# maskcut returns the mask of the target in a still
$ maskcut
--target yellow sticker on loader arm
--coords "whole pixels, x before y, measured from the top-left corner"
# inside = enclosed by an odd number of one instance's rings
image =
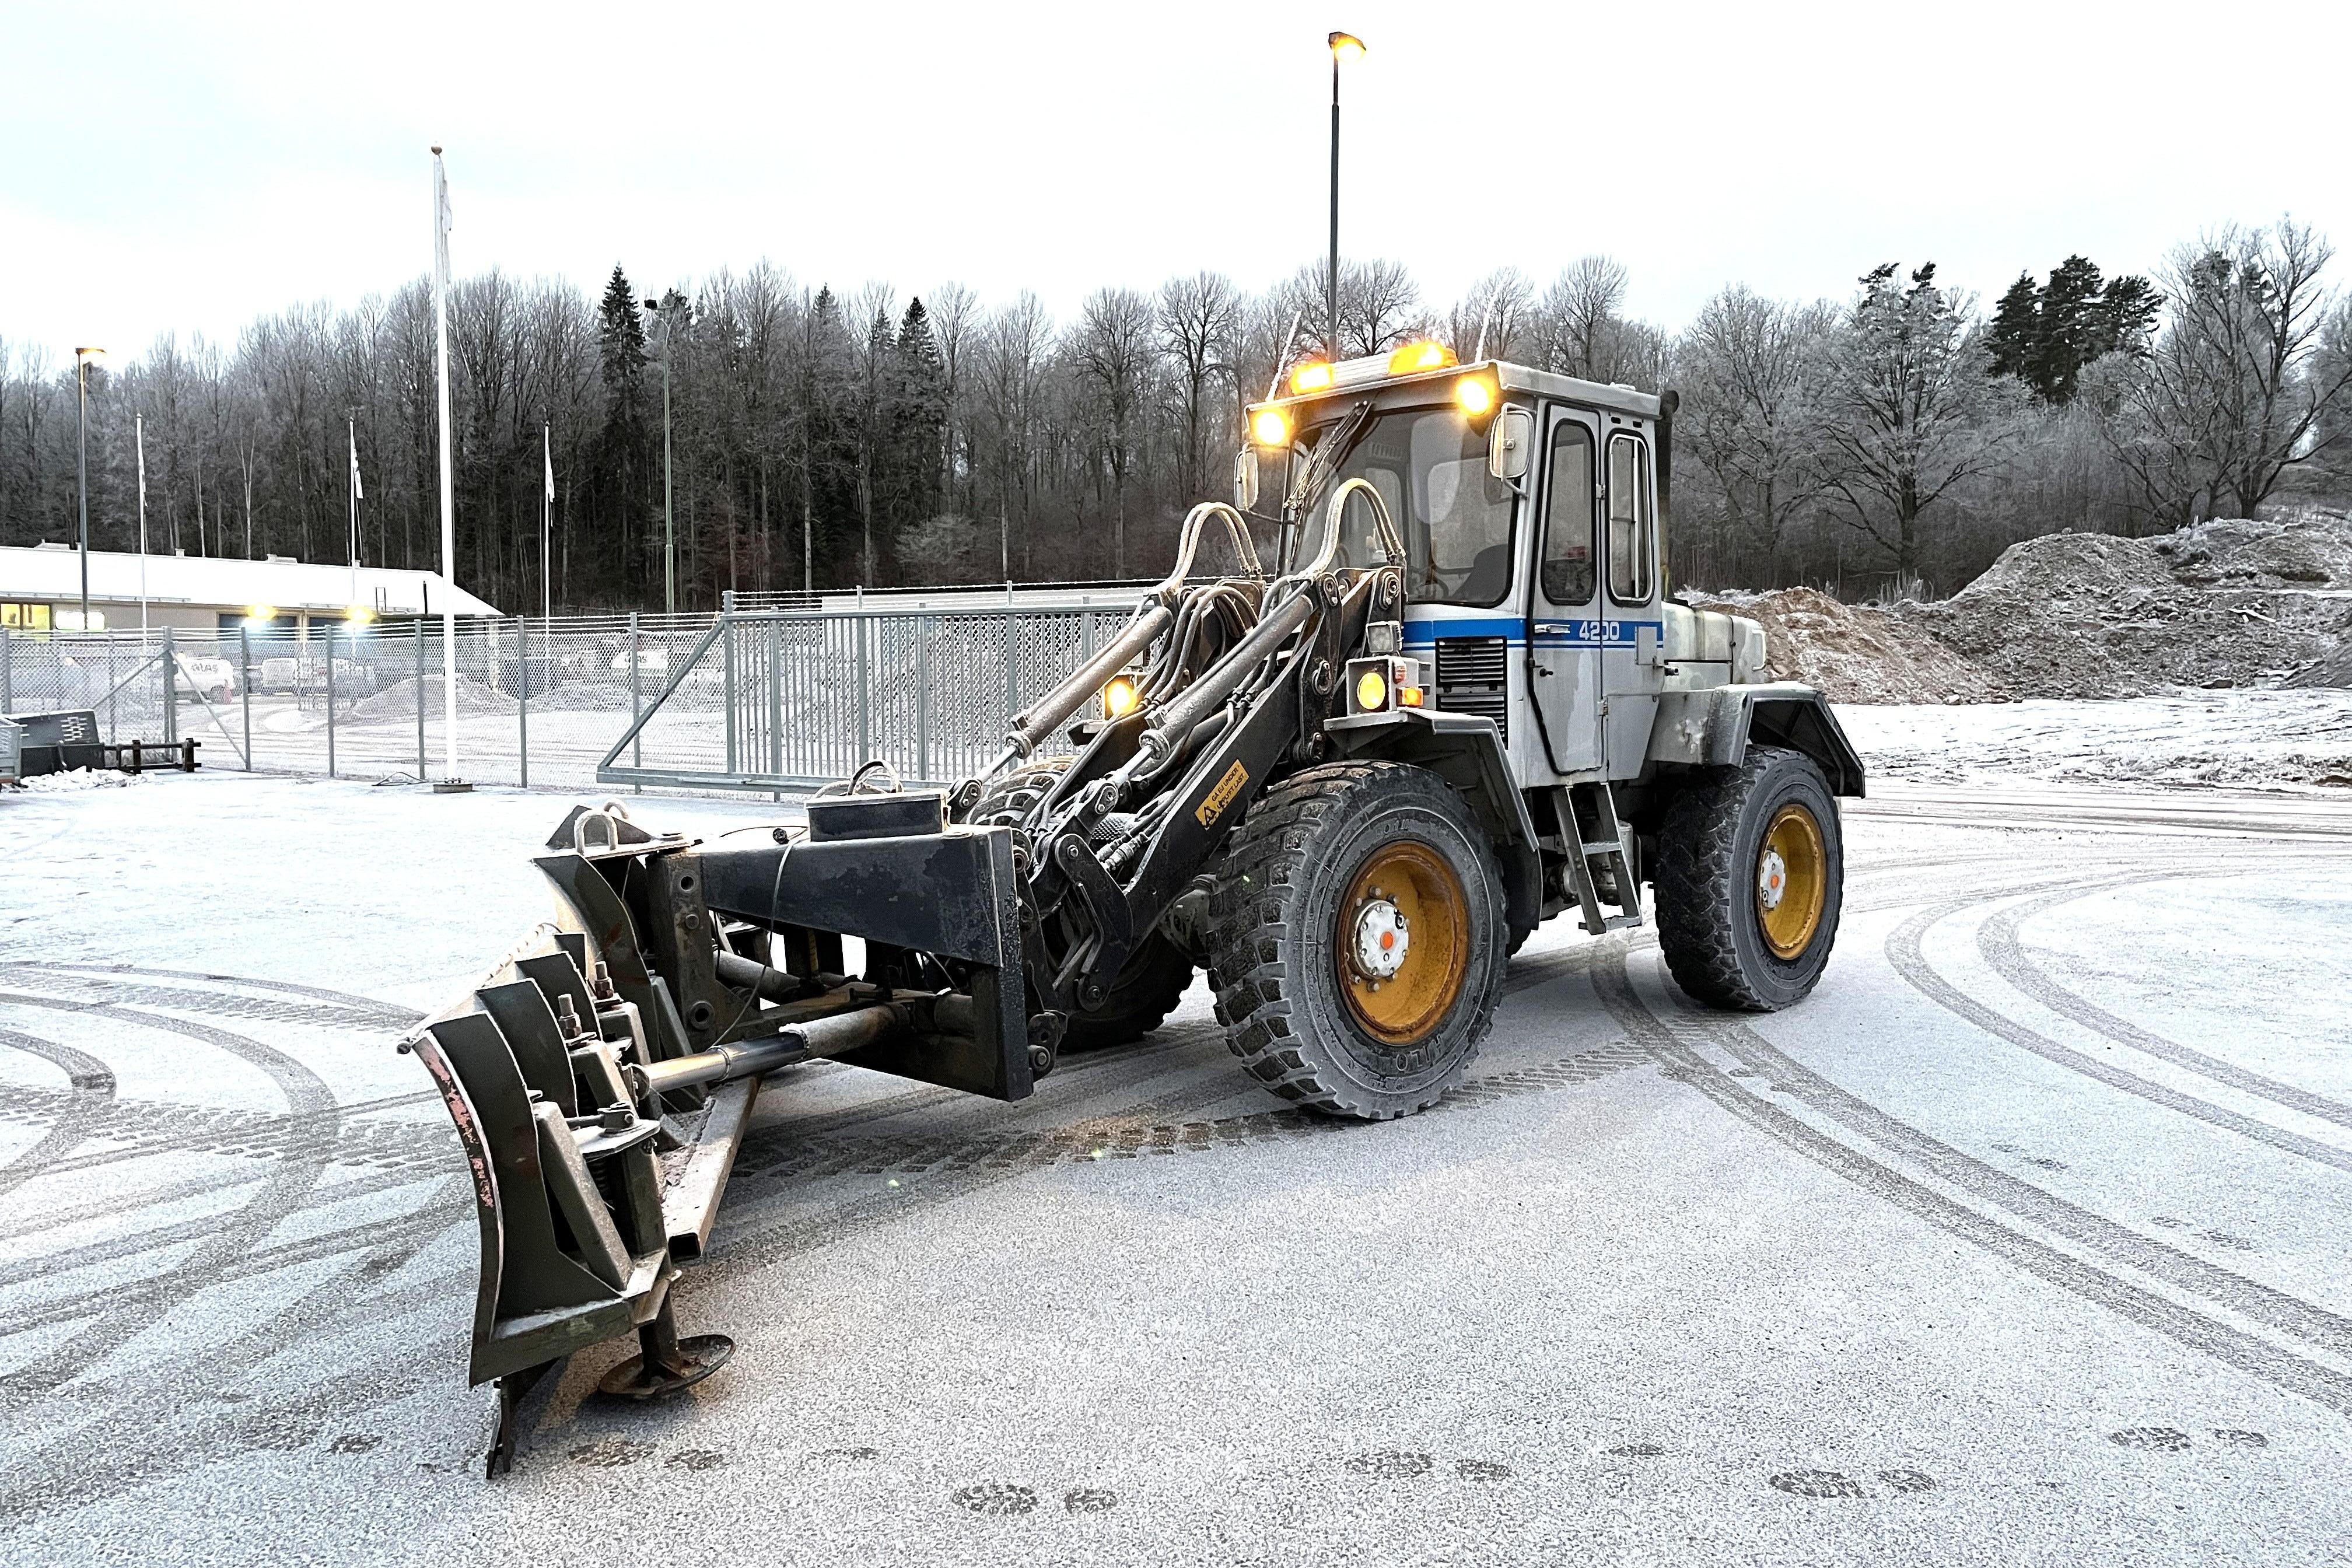
[[[1243,763],[1236,759],[1196,807],[1194,815],[1203,828],[1213,826],[1221,815],[1249,782],[1249,775]]]

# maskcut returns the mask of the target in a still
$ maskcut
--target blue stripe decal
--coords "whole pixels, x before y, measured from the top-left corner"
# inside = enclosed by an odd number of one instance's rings
[[[1588,619],[1549,619],[1533,622],[1534,642],[1538,647],[1634,647],[1640,628],[1647,627],[1663,642],[1663,621],[1652,620]],[[1502,637],[1515,647],[1527,647],[1528,624],[1521,620],[1490,617],[1408,619],[1403,627],[1404,642],[1409,648],[1432,645],[1441,637]]]

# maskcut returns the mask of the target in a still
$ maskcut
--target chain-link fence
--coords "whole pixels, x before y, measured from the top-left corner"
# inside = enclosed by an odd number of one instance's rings
[[[577,790],[612,784],[700,791],[807,789],[880,756],[909,781],[952,782],[983,766],[1002,746],[1011,716],[1055,684],[1129,618],[1132,604],[1079,606],[964,603],[936,609],[827,610],[806,607],[710,616],[523,618],[461,622],[455,640],[457,774],[472,782]],[[276,628],[32,636],[0,629],[0,714],[92,709],[107,742],[197,740],[205,766],[364,778],[446,776],[442,627],[431,621],[312,626],[306,637]]]

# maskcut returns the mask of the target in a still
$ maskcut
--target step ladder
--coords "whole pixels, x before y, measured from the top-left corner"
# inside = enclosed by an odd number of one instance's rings
[[[1630,833],[1618,816],[1611,786],[1605,780],[1556,786],[1550,793],[1565,858],[1566,879],[1580,908],[1584,930],[1594,935],[1642,924],[1640,890],[1633,874]],[[1604,877],[1614,892],[1619,913],[1606,913],[1601,884]]]

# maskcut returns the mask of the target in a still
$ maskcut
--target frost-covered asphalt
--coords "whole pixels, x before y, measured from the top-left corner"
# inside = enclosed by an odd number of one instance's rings
[[[574,1362],[502,1481],[479,1477],[492,1399],[463,1385],[476,1238],[443,1113],[392,1035],[457,990],[544,910],[527,857],[566,803],[207,773],[81,793],[0,796],[0,1562],[408,1563],[2345,1563],[2352,1524],[2352,797],[1891,787],[1850,815],[1847,920],[1824,984],[1789,1014],[1734,1019],[1684,1005],[1643,933],[1591,942],[1555,922],[1512,965],[1509,1001],[1467,1087],[1432,1114],[1381,1127],[1332,1127],[1295,1117],[1240,1081],[1199,992],[1143,1045],[1070,1061],[1015,1108],[824,1065],[771,1082],[709,1261],[681,1284],[681,1326],[735,1336],[733,1363],[672,1405],[621,1408],[590,1393],[620,1345]],[[715,832],[759,808],[646,801],[639,818]]]

